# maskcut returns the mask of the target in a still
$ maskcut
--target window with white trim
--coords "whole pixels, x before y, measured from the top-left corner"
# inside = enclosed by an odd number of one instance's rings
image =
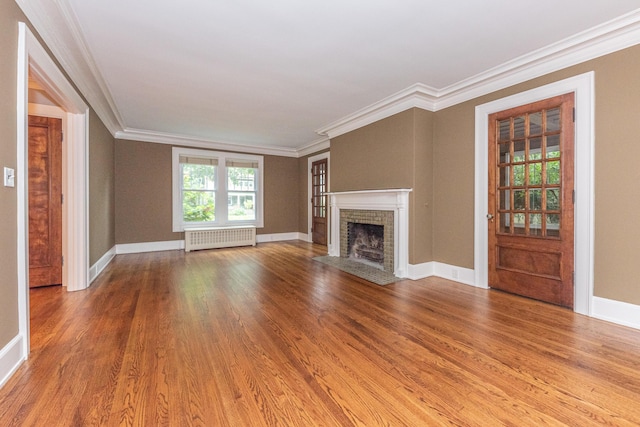
[[[263,168],[263,156],[174,147],[172,152],[173,186],[173,231],[178,232],[188,228],[218,226],[253,225],[257,227],[263,227],[263,198],[262,194]]]

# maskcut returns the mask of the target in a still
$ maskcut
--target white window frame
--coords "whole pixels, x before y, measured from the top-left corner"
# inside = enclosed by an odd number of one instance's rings
[[[172,220],[174,232],[183,232],[186,228],[211,226],[212,227],[238,226],[251,225],[262,229],[264,222],[263,217],[264,207],[263,198],[264,166],[263,156],[228,152],[222,152],[180,147],[172,147]],[[208,222],[188,223],[183,222],[182,193],[182,177],[180,169],[180,156],[187,156],[217,159],[218,163],[216,180],[217,184],[216,195],[216,220]],[[226,163],[226,159],[233,160],[245,160],[258,163],[258,172],[256,178],[256,198],[255,209],[256,219],[249,221],[232,221],[228,220],[227,202],[228,198]]]

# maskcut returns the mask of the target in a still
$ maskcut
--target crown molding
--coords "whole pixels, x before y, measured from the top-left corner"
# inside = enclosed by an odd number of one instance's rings
[[[176,145],[195,148],[211,149],[244,153],[270,155],[289,157],[299,157],[297,149],[284,147],[272,146],[260,146],[256,145],[240,144],[233,142],[212,140],[201,138],[197,138],[174,134],[137,129],[128,128],[115,133],[115,138],[125,140],[130,140],[144,142],[148,142],[171,145]]]
[[[330,148],[330,140],[327,136],[317,140],[311,143],[297,148],[298,157],[303,157],[309,155],[314,154],[319,152]]]
[[[498,66],[442,89],[438,93],[434,108],[437,111],[541,76],[633,46],[640,43],[640,8],[605,23],[514,59]]]
[[[16,0],[16,2],[35,29],[45,42],[47,47],[83,97],[85,98],[112,134],[124,128],[123,121],[113,100],[107,85],[90,53],[75,16],[66,0],[51,1],[37,0]]]
[[[435,112],[443,109],[549,73],[557,71],[640,43],[640,8],[622,16],[543,48],[532,52],[442,89],[437,89],[418,83],[317,130],[318,134],[333,138],[411,108],[419,108]]]
[[[321,128],[316,131],[319,135],[325,135],[330,138],[334,138],[338,136],[391,116],[398,113],[414,107],[421,108],[430,111],[435,111],[435,104],[437,100],[437,90],[421,83],[417,83],[386,98]]]

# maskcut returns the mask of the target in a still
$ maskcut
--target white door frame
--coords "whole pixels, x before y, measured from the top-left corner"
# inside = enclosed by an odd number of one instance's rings
[[[308,191],[307,195],[308,209],[308,242],[312,242],[312,214],[313,216],[311,199],[312,197],[312,166],[313,162],[324,159],[327,159],[327,169],[328,179],[326,184],[327,192],[330,192],[330,183],[331,175],[329,170],[330,164],[330,152],[325,152],[308,158]],[[329,237],[330,223],[329,206],[327,206],[327,247],[329,247],[329,243],[330,235]],[[328,197],[327,202],[328,204]]]
[[[574,312],[592,316],[594,257],[594,132],[595,106],[594,71],[583,74],[475,107],[475,198],[474,221],[474,256],[475,284],[479,287],[488,288],[488,230],[486,216],[488,212],[488,118],[490,114],[571,92],[575,93],[575,187],[576,199],[574,208],[575,216],[575,271]]]
[[[63,153],[67,177],[66,187],[64,189],[68,228],[63,226],[64,240],[66,241],[65,262],[67,275],[66,284],[68,291],[85,289],[89,284],[88,229],[88,131],[89,108],[26,25],[20,21],[18,31],[17,116],[17,165],[16,178],[18,219],[17,217],[18,238],[17,245],[19,334],[22,339],[22,348],[25,358],[28,357],[30,345],[29,338],[28,233],[28,188],[27,184],[28,170],[28,80],[30,71],[46,91],[62,108],[66,112],[65,153]]]

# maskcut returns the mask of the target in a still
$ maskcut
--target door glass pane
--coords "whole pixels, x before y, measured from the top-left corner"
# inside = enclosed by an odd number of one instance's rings
[[[552,237],[559,237],[560,229],[560,214],[546,214],[546,228],[547,228],[546,232],[547,236]]]
[[[525,214],[521,213],[518,213],[514,214],[514,226],[513,233],[516,234],[525,234]]]
[[[517,140],[519,141],[514,141],[514,157],[513,162],[523,162],[525,159],[525,140]]]
[[[503,164],[505,163],[509,163],[510,161],[510,142],[506,142],[508,143],[500,144],[499,146],[500,154],[499,163]]]
[[[547,159],[560,157],[560,135],[553,135],[546,138],[546,157]]]
[[[540,189],[532,189],[530,190],[529,191],[529,209],[532,210],[542,210],[542,190]]]
[[[530,114],[529,117],[530,124],[529,125],[529,135],[538,135],[542,133],[542,112],[535,112],[537,113]]]
[[[546,163],[547,184],[556,185],[560,185],[560,161],[556,160],[557,161],[550,161]]]
[[[530,228],[529,233],[531,235],[541,236],[542,234],[542,229],[541,225],[542,219],[542,214],[530,214],[529,219],[529,224]]]
[[[514,138],[523,138],[525,135],[525,116],[514,117]]]
[[[559,188],[555,188],[553,189],[547,189],[546,192],[546,199],[547,204],[546,209],[549,210],[559,210],[560,208]]]
[[[510,168],[511,167],[508,166],[504,167],[500,167],[499,170],[500,177],[499,178],[499,186],[503,187],[511,185],[510,184]]]
[[[525,210],[525,190],[514,190],[514,209],[517,210]]]
[[[529,165],[529,185],[541,185],[542,183],[542,173],[541,169],[542,167],[542,163],[532,163],[530,164]]]
[[[505,141],[509,141],[510,139],[510,119],[505,119],[507,120],[503,120],[499,121],[498,125],[499,131],[499,140],[500,142]]]
[[[514,171],[514,181],[513,185],[518,186],[524,186],[525,182],[525,165],[516,165],[513,167]]]
[[[504,210],[506,210],[510,209],[510,191],[508,190],[502,190],[499,192],[500,196],[499,205],[499,209]]]
[[[546,111],[546,131],[551,132],[560,130],[560,108],[555,108]]]
[[[511,225],[510,217],[510,213],[506,212],[508,213],[503,213],[499,215],[499,229],[501,233],[510,233],[510,223]]]
[[[528,159],[531,160],[540,160],[542,157],[541,149],[542,145],[542,138],[533,138],[529,140],[529,155]]]

